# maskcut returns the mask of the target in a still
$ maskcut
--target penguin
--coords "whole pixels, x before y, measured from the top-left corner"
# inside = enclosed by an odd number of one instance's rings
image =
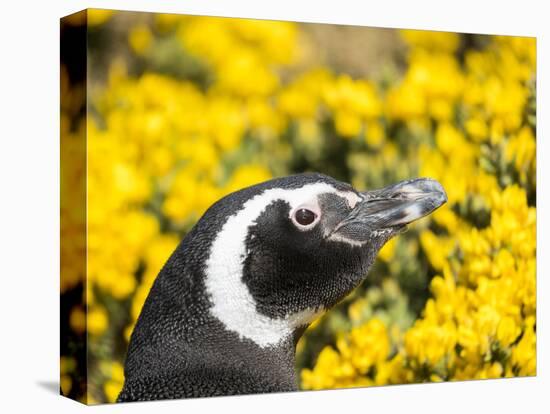
[[[294,363],[296,343],[309,324],[340,301],[364,280],[380,248],[389,240],[406,229],[407,224],[429,214],[447,201],[446,192],[437,181],[426,178],[410,179],[381,189],[359,192],[350,185],[318,173],[307,173],[278,178],[229,194],[212,205],[180,243],[155,279],[130,338],[124,369],[125,381],[118,402],[294,391],[298,389]]]

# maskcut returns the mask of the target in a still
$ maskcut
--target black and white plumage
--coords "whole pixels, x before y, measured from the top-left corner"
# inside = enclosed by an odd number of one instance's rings
[[[118,401],[130,401],[289,391],[297,389],[294,364],[295,344],[309,323],[352,291],[365,277],[379,250],[389,239],[403,230],[406,224],[430,213],[447,200],[441,184],[429,179],[408,180],[379,190],[358,192],[349,185],[320,174],[302,174],[272,180],[228,195],[212,205],[172,254],[154,282],[131,337],[125,365],[125,383]]]

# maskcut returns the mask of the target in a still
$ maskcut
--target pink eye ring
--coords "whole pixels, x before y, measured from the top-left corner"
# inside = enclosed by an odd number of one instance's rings
[[[320,212],[316,208],[312,208],[308,206],[300,206],[293,211],[291,215],[292,222],[298,229],[302,231],[311,229],[316,225],[319,220],[320,216]]]
[[[296,211],[294,215],[295,221],[299,224],[303,226],[307,226],[311,224],[315,221],[317,215],[312,211],[308,209],[302,208],[301,208]]]

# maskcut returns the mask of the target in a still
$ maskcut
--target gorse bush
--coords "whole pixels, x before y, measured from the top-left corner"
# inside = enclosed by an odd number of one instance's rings
[[[449,197],[448,205],[435,213],[431,225],[419,231],[420,246],[405,246],[396,252],[390,244],[381,258],[392,262],[388,268],[390,277],[394,266],[410,253],[425,256],[434,275],[429,284],[431,294],[420,315],[409,328],[403,329],[391,312],[385,311],[379,317],[371,311],[377,300],[368,295],[351,303],[347,311],[352,327],[336,334],[335,344],[323,348],[313,368],[302,370],[302,386],[307,389],[316,389],[377,384],[471,379],[534,375],[536,371],[535,336],[535,292],[536,244],[534,99],[535,46],[532,39],[495,37],[482,48],[463,52],[461,63],[457,54],[458,36],[444,33],[404,32],[403,36],[410,46],[407,70],[402,79],[390,88],[386,96],[386,128],[406,128],[407,142],[400,145],[415,148],[411,151],[417,159],[419,175],[436,178],[444,185]]]
[[[384,247],[365,284],[309,328],[297,347],[302,389],[315,389],[414,382],[534,375],[536,370],[535,339],[535,254],[536,250],[535,167],[535,40],[528,38],[462,35],[402,30],[395,42],[406,43],[405,56],[374,78],[359,78],[307,59],[312,44],[303,25],[285,22],[89,11],[91,62],[108,62],[106,72],[91,66],[90,115],[88,122],[88,280],[85,284],[88,312],[76,305],[68,318],[73,332],[89,334],[89,402],[115,401],[122,385],[124,356],[131,331],[155,277],[180,240],[211,204],[226,194],[276,176],[313,170],[326,173],[360,188],[376,188],[401,179],[424,175],[441,181],[450,201],[430,218],[423,220]],[[114,25],[125,27],[122,50],[102,54],[106,33],[115,36]],[[62,392],[72,392],[77,360],[62,358]],[[76,277],[61,284],[62,294],[70,295],[82,281]]]

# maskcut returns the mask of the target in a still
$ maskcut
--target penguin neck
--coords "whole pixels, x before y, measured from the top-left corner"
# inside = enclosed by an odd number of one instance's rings
[[[281,389],[296,390],[295,357],[296,342],[304,331],[301,327],[283,337],[276,344],[262,346],[230,329],[211,312],[212,304],[205,292],[204,277],[199,270],[192,266],[174,261],[169,261],[156,280],[136,326],[131,342],[137,346],[129,351],[127,367],[134,367],[136,375],[158,375],[176,377],[192,371],[201,370],[207,372],[235,372],[253,379],[264,379],[267,374],[275,379]],[[144,348],[148,349],[147,353],[142,352]],[[156,332],[153,337],[149,332]],[[154,358],[149,355],[152,351]]]
[[[221,323],[227,331],[234,332],[242,339],[251,341],[261,348],[272,348],[293,340],[296,331],[300,331],[324,312],[324,308],[320,305],[315,303],[303,308],[297,307],[293,308],[282,302],[277,308],[277,313],[265,312],[266,308],[261,306],[262,292],[258,295],[253,295],[246,281],[249,270],[246,266],[246,258],[249,252],[246,243],[246,237],[236,241],[232,239],[233,232],[227,230],[220,233],[212,245],[208,256],[200,270],[205,289],[205,295],[209,301],[209,314]],[[261,266],[256,266],[255,270],[265,271]]]

